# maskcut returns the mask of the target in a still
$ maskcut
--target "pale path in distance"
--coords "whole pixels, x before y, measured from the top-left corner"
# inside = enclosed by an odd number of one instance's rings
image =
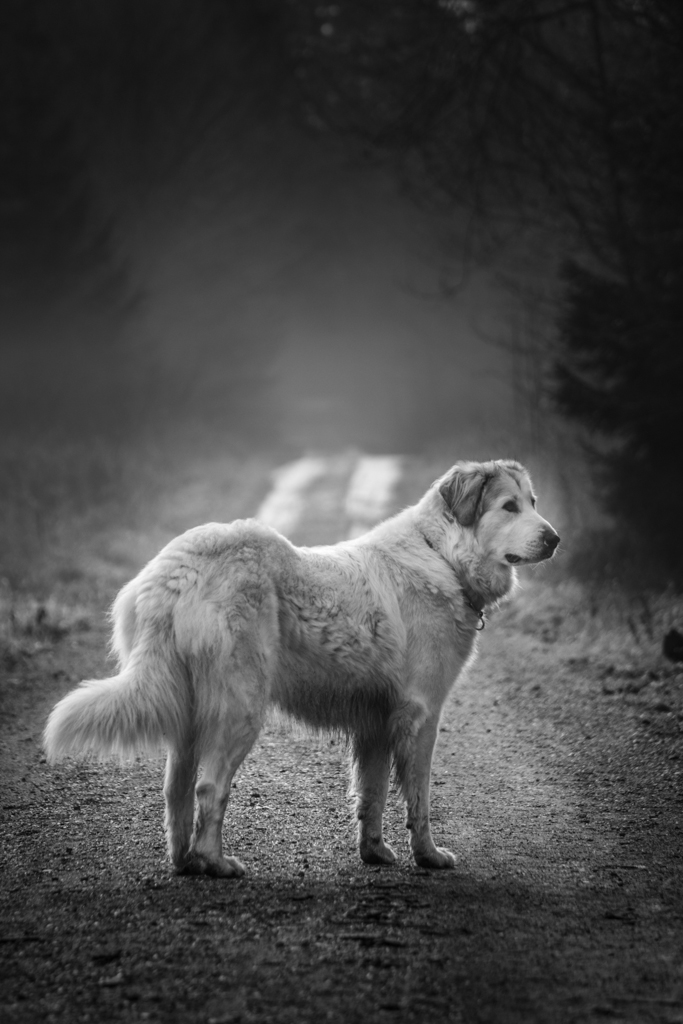
[[[273,486],[256,513],[256,518],[289,536],[301,526],[304,515],[310,518],[313,503],[325,504],[326,490],[322,485],[327,477],[340,479],[340,456],[319,457],[305,456],[275,470],[273,474]],[[397,456],[360,456],[352,456],[347,467],[343,466],[344,475],[349,474],[343,503],[343,511],[348,521],[347,537],[355,537],[365,532],[387,515],[390,510],[394,490],[402,475],[401,459]]]
[[[346,512],[350,522],[348,537],[353,538],[365,532],[388,515],[391,505],[394,490],[401,478],[402,472],[401,458],[397,456],[360,456],[349,482],[345,505]]]
[[[273,471],[273,486],[255,514],[257,519],[286,535],[293,531],[299,523],[304,507],[304,498],[307,490],[312,484],[325,475],[327,468],[326,460],[321,457],[304,456]]]

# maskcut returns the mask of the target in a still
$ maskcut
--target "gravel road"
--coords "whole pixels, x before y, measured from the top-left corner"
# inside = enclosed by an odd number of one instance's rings
[[[433,774],[433,835],[459,856],[455,871],[427,872],[411,864],[399,798],[390,796],[386,836],[400,855],[395,868],[365,867],[356,855],[343,746],[272,721],[238,775],[226,824],[226,848],[243,860],[249,874],[239,882],[173,876],[164,861],[162,758],[140,758],[131,763],[45,763],[40,746],[41,729],[52,704],[83,677],[105,674],[105,615],[93,614],[93,628],[41,636],[1,670],[2,859],[1,912],[3,1023],[151,1021],[214,1024],[261,1022],[599,1022],[683,1022],[683,908],[681,900],[683,672],[648,653],[628,664],[598,643],[562,631],[563,609],[520,599],[495,615],[481,638],[479,659],[457,686],[444,714]],[[316,542],[339,534],[339,474],[313,481],[325,500],[309,505]]]

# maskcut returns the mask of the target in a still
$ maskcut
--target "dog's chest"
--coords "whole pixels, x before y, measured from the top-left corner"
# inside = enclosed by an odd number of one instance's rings
[[[407,590],[401,602],[401,615],[406,624],[407,650],[408,658],[415,672],[420,665],[423,671],[436,676],[443,676],[445,682],[451,683],[474,649],[476,637],[477,613],[467,605],[461,591],[446,592],[433,584],[423,584]]]

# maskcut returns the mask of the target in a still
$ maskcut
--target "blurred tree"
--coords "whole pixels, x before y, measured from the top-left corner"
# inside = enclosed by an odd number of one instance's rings
[[[103,278],[121,284],[114,222],[122,213],[117,201],[138,209],[172,182],[177,189],[194,173],[194,185],[200,187],[209,152],[217,163],[219,148],[255,131],[261,119],[276,118],[284,79],[284,51],[276,5],[268,0],[204,0],[199,4],[186,0],[119,0],[91,5],[75,0],[7,0],[0,14],[0,215],[3,230],[0,251],[2,280],[13,288],[26,277],[63,292],[66,279]]]
[[[87,152],[76,130],[70,99],[73,54],[51,24],[48,3],[10,0],[3,6],[0,39],[0,212],[3,240],[0,249],[0,283],[3,288],[3,307],[24,303],[28,293],[34,303],[37,290],[53,295],[60,292],[69,277],[89,278],[90,291],[112,290],[121,284],[121,267],[116,265],[110,242],[110,223],[95,210],[88,172]]]
[[[149,394],[151,380],[161,380],[156,360],[155,338],[125,330],[132,310],[140,311],[145,290],[145,230],[159,221],[189,221],[209,192],[209,209],[218,192],[232,213],[249,194],[255,206],[254,166],[267,146],[261,141],[282,118],[291,78],[278,2],[270,0],[112,0],[90,5],[79,0],[7,0],[0,13],[0,332],[10,352],[0,400],[0,416],[12,424],[23,414],[31,421],[39,412],[51,421],[82,423],[86,404],[96,420],[124,421],[118,405],[147,409],[159,396]],[[224,347],[232,353],[233,390],[255,394],[257,377],[265,361],[263,345],[249,345],[227,322]],[[235,264],[245,257],[235,245]],[[132,353],[131,337],[140,351]]]
[[[671,576],[683,579],[683,475],[675,469],[683,428],[683,124],[683,5],[677,0],[406,0],[396,3],[311,5],[292,2],[318,23],[301,48],[300,81],[307,85],[306,100],[320,122],[359,135],[368,145],[403,156],[423,187],[427,181],[444,195],[469,205],[480,242],[496,231],[551,233],[562,286],[556,349],[548,345],[548,387],[559,410],[582,425],[605,504],[641,548],[658,557]],[[657,508],[658,528],[652,529],[652,508]]]

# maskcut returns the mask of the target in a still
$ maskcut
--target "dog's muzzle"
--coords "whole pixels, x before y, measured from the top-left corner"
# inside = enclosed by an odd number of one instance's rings
[[[506,561],[510,564],[516,564],[531,561],[540,561],[548,559],[553,555],[560,542],[560,536],[551,528],[545,528],[534,548],[532,555],[525,557],[510,553],[505,555]]]
[[[543,551],[543,557],[548,558],[552,556],[560,542],[560,537],[553,529],[545,529],[542,539]]]

